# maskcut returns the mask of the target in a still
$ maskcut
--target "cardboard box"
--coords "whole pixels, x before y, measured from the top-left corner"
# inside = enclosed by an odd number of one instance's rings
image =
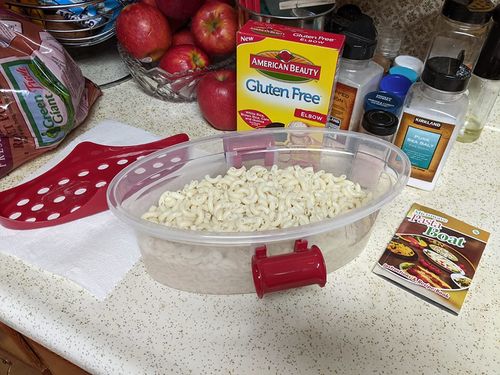
[[[301,126],[324,127],[333,101],[333,94],[335,90],[335,76],[338,62],[344,43],[344,36],[330,33],[259,22],[249,21],[238,31],[237,39],[237,130],[249,130],[270,127],[287,127],[296,122],[302,122]]]

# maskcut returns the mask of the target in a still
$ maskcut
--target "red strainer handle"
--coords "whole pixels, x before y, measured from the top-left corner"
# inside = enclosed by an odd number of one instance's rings
[[[257,295],[260,299],[267,293],[316,284],[322,287],[326,284],[327,276],[326,266],[321,251],[317,246],[313,245],[309,249],[307,240],[295,240],[294,252],[267,257],[267,246],[261,246],[255,250],[255,254],[252,258],[252,274]]]
[[[155,151],[189,140],[187,134],[179,134],[174,136],[150,143],[131,146],[112,146],[96,144],[91,142],[83,142],[79,144],[60,162],[51,169],[32,180],[13,188],[0,192],[0,224],[10,229],[31,229],[56,225],[75,220],[107,210],[106,193],[107,186],[114,176],[124,168],[136,160]],[[175,156],[175,162],[168,161],[174,170],[176,165],[186,159],[186,151],[180,151]]]

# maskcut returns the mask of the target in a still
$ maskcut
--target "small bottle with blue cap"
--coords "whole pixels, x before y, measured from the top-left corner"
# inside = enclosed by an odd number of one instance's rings
[[[402,103],[404,101],[406,96],[409,90],[413,83],[412,81],[405,76],[398,74],[389,74],[382,78],[379,85],[379,90],[386,92],[391,93],[399,97]]]

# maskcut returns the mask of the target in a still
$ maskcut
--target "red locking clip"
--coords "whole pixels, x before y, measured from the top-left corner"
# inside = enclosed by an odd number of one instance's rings
[[[326,284],[327,276],[326,266],[320,249],[315,244],[309,249],[307,240],[295,240],[294,252],[267,257],[267,246],[263,246],[256,248],[255,253],[252,258],[252,274],[257,295],[260,299],[267,293],[310,285],[317,284],[322,287]]]
[[[226,157],[228,164],[236,168],[241,168],[244,162],[255,160],[259,161],[263,161],[264,166],[271,167],[274,163],[275,152],[269,151],[275,144],[273,135],[260,131],[253,132],[253,134],[245,137],[232,137],[224,138],[223,144]]]

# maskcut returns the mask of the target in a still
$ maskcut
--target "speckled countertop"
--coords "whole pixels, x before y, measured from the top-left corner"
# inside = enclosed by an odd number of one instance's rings
[[[500,240],[498,234],[500,211],[500,103],[498,103],[481,138],[473,144],[455,144],[435,190],[430,193],[407,187],[398,198],[381,211],[365,251],[352,262],[330,275],[326,288],[310,287],[267,296],[261,301],[254,295],[213,296],[192,294],[171,289],[152,280],[140,260],[106,300],[99,301],[69,281],[32,267],[12,257],[0,255],[0,320],[94,374],[429,374],[497,374],[500,367],[500,303],[498,289],[500,282]],[[371,269],[413,201],[430,206],[487,230],[492,234],[460,315],[454,316],[420,299],[373,274]],[[84,125],[70,135],[69,140],[105,119],[115,119],[163,136],[185,131],[193,138],[215,132],[201,119],[196,104],[170,104],[148,97],[130,81],[106,90]],[[11,187],[50,158],[48,154],[18,169],[0,181],[0,189]]]

